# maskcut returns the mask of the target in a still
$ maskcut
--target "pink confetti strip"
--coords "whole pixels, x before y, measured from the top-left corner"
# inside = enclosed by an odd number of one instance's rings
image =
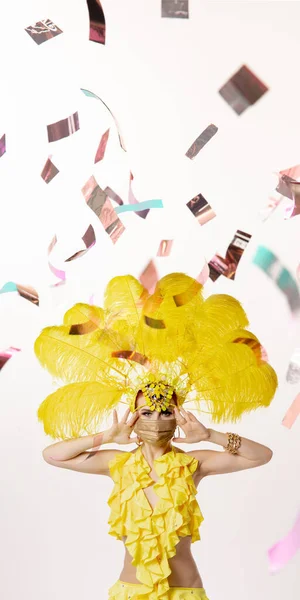
[[[189,208],[192,213],[197,219],[200,225],[204,225],[205,224],[216,216],[215,213],[202,194],[198,194],[198,195],[188,202],[186,206]]]
[[[110,129],[108,129],[102,136],[100,142],[99,147],[98,147],[94,162],[95,164],[101,161],[104,157],[107,144],[110,131]]]
[[[87,248],[85,250],[81,250],[76,253],[67,259],[66,260],[65,262],[69,262],[86,254],[90,249],[90,248],[94,246],[96,242],[96,238],[94,229],[92,225],[89,225],[89,226],[86,231],[82,238],[82,240]]]
[[[106,25],[104,12],[101,4],[100,0],[87,0],[87,4],[89,13],[90,23],[90,27],[89,40],[95,42],[99,43],[104,45],[106,36]]]
[[[209,278],[209,274],[210,272],[208,263],[205,260],[205,264],[200,273],[197,277],[196,280],[202,285],[204,285],[208,279]]]
[[[131,172],[130,175],[130,180],[129,185],[128,200],[129,204],[139,204],[138,200],[135,197],[132,188],[132,181],[134,177],[133,176]],[[146,218],[148,214],[150,209],[146,209],[141,211],[136,211],[136,214],[140,217],[145,219]]]
[[[213,136],[217,133],[218,129],[214,124],[210,124],[200,135],[193,143],[186,153],[186,155],[190,160],[194,159],[202,148],[211,140]]]
[[[290,429],[295,422],[300,412],[300,393],[299,393],[294,400],[292,404],[289,408],[282,422],[282,424],[286,427]]]
[[[3,135],[0,139],[0,157],[1,157],[5,154],[6,150],[6,136],[4,133]]]
[[[51,159],[51,155],[47,160],[41,174],[42,179],[48,184],[59,172],[59,171],[56,166],[52,163]]]
[[[106,232],[110,237],[113,243],[115,243],[123,233],[125,229],[109,199],[104,190],[102,190],[93,176],[90,177],[90,178],[82,189],[83,195],[88,205],[98,217]]]
[[[238,115],[242,114],[247,108],[255,103],[268,91],[268,87],[260,80],[256,76],[246,65],[243,65],[227,82],[219,91],[219,93],[222,97],[235,112]]]
[[[162,240],[160,243],[159,248],[157,254],[158,257],[166,257],[170,255],[172,248],[173,244],[173,240]]]
[[[142,273],[139,278],[139,280],[145,289],[147,289],[150,294],[154,294],[156,284],[158,280],[158,274],[154,261],[150,261]]]
[[[235,235],[227,250],[225,259],[220,256],[221,255],[216,254],[209,263],[210,277],[214,282],[221,275],[234,280],[237,268],[244,251],[248,244],[252,236],[251,235],[240,230],[237,230]]]
[[[25,30],[35,42],[35,43],[39,45],[46,41],[51,39],[63,33],[62,30],[49,19],[44,19],[37,22],[33,25],[26,27]]]
[[[55,123],[48,125],[47,124],[48,138],[49,143],[57,141],[71,135],[80,129],[78,112],[76,112],[70,116]]]
[[[278,571],[286,565],[293,557],[300,548],[300,513],[299,511],[295,524],[286,537],[281,539],[281,540],[268,550],[268,554],[270,571],[274,573]]]
[[[15,354],[20,351],[21,351],[21,349],[12,347],[9,347],[8,349],[0,351],[0,370],[1,370],[8,360]]]
[[[56,276],[62,281],[65,281],[66,277],[66,272],[60,269],[59,269],[53,265],[49,258],[48,259],[48,265],[52,273]],[[53,248],[56,244],[57,240],[56,236],[54,236],[50,243],[49,247],[48,248],[48,257],[49,257]]]

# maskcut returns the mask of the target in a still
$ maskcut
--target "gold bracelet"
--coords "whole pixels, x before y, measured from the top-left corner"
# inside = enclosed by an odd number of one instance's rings
[[[239,448],[240,448],[242,441],[241,437],[237,434],[227,432],[228,439],[228,443],[226,448],[224,449],[227,450],[232,454],[237,454]]]

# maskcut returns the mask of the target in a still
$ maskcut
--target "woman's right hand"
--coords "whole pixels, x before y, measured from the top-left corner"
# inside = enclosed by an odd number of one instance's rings
[[[114,408],[113,413],[113,423],[110,429],[106,430],[104,434],[105,443],[116,443],[121,445],[133,443],[139,439],[136,437],[130,438],[130,434],[135,423],[139,416],[137,412],[132,415],[132,416],[127,423],[127,420],[130,410],[129,407],[120,421],[118,421],[118,417],[117,412]]]

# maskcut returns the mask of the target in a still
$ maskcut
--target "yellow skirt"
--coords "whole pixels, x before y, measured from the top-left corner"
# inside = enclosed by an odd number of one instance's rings
[[[134,584],[125,582],[118,580],[109,590],[109,600],[148,600],[144,590],[145,588],[143,584]],[[169,594],[169,600],[208,600],[204,588],[170,587]]]

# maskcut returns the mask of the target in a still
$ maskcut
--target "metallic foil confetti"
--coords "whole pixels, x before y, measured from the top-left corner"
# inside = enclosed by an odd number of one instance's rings
[[[268,90],[267,86],[260,80],[253,73],[247,66],[243,65],[228,81],[219,91],[219,93],[222,97],[238,115],[242,114],[248,107],[256,103]]]
[[[57,242],[57,238],[58,237],[54,236],[49,245],[48,250],[48,265],[52,273],[56,276],[62,281],[60,282],[64,282],[66,278],[66,272],[60,269],[57,269],[50,261],[49,257],[53,249]]]
[[[142,273],[139,278],[139,280],[145,289],[151,294],[154,292],[156,284],[158,280],[158,274],[156,268],[155,263],[151,260],[146,267]]]
[[[291,429],[291,428],[295,422],[300,413],[300,393],[298,393],[288,410],[283,419],[282,424],[283,425],[288,428]]]
[[[237,268],[244,251],[248,244],[252,236],[251,235],[240,230],[237,230],[235,235],[227,250],[225,259],[220,256],[221,255],[216,254],[209,263],[209,276],[214,282],[221,275],[234,280]]]
[[[262,218],[262,222],[264,222],[273,214],[276,209],[281,203],[284,197],[283,195],[282,195],[277,198],[271,197],[269,197],[268,201],[268,205],[263,209],[260,211],[260,215]]]
[[[120,206],[115,209],[116,213],[118,214],[126,212],[141,212],[145,210],[145,209],[158,208],[163,208],[163,204],[162,200],[157,199],[153,199],[153,200],[144,201],[133,205],[124,205]]]
[[[98,324],[97,324],[90,320],[84,323],[77,324],[71,325],[69,332],[69,335],[82,335],[90,333],[98,329]]]
[[[183,306],[189,302],[197,295],[202,286],[200,283],[195,280],[191,285],[186,291],[181,293],[174,296],[173,297],[174,302],[177,307]]]
[[[119,141],[121,148],[125,151],[126,151],[125,144],[121,133],[119,124],[112,112],[104,101],[98,96],[92,92],[83,88],[80,88],[83,93],[88,97],[90,97],[101,101],[102,103],[107,109],[110,113],[115,123],[118,133]]]
[[[299,512],[294,525],[287,535],[278,542],[268,550],[269,566],[271,572],[274,573],[278,571],[286,565],[293,557],[300,548],[300,510]]]
[[[78,112],[75,112],[74,114],[67,118],[61,120],[53,124],[47,125],[48,139],[49,143],[62,139],[69,136],[78,131],[80,127],[79,123],[79,119]]]
[[[0,290],[0,294],[5,293],[18,292],[20,296],[34,304],[39,305],[39,299],[38,294],[35,289],[30,286],[18,284],[14,282],[7,282]]]
[[[214,124],[210,124],[200,135],[193,143],[186,153],[186,156],[191,160],[195,158],[199,152],[210,140],[213,136],[217,133],[218,129]]]
[[[292,357],[291,357],[288,369],[286,375],[286,381],[291,384],[294,384],[299,383],[300,379],[300,348],[296,348],[293,353]]]
[[[272,251],[265,247],[259,246],[253,259],[253,263],[261,268],[277,285],[280,290],[285,294],[291,310],[293,312],[300,310],[300,294],[295,280],[289,272],[281,263],[277,256]]]
[[[39,45],[46,41],[63,33],[62,30],[49,19],[44,19],[37,22],[33,25],[25,28],[25,30],[35,42]]]
[[[102,6],[100,0],[87,0],[88,12],[89,10],[90,27],[89,40],[102,44],[105,44],[106,31],[106,27],[105,18]]]
[[[0,371],[3,367],[11,357],[15,354],[21,350],[19,348],[9,347],[8,349],[4,350],[0,350]]]
[[[110,199],[111,199],[118,203],[120,206],[124,204],[123,200],[109,187],[107,186],[104,191]]]
[[[110,237],[113,243],[117,243],[116,242],[125,230],[125,228],[117,215],[115,210],[106,194],[100,187],[92,175],[83,188],[82,192],[88,205],[98,217],[106,232]]]
[[[205,260],[205,264],[202,270],[198,276],[196,278],[197,281],[203,286],[206,282],[208,280],[210,271],[209,268],[208,264]]]
[[[115,358],[122,358],[127,360],[131,360],[140,364],[143,365],[149,364],[149,359],[144,355],[134,351],[130,350],[122,350],[120,351],[116,351],[111,353],[111,356]]]
[[[157,254],[158,257],[166,257],[170,255],[173,243],[173,240],[162,240],[160,243],[159,248]]]
[[[130,180],[129,185],[128,200],[129,204],[133,205],[135,204],[139,204],[138,200],[136,199],[132,189],[132,184],[133,176],[131,172],[130,174]],[[148,214],[150,209],[149,208],[141,211],[137,211],[136,214],[140,217],[145,219],[146,218]]]
[[[51,158],[49,157],[45,164],[45,165],[41,174],[41,176],[46,183],[50,183],[53,178],[59,173],[59,171],[56,166],[52,163]]]
[[[300,214],[300,182],[296,181],[293,181],[289,183],[289,187],[291,191],[293,202],[293,203],[290,208],[287,208],[286,211],[285,218],[291,218],[296,216]]]
[[[104,157],[105,152],[109,135],[110,129],[108,129],[102,136],[100,142],[95,158],[94,163],[100,162]]]
[[[203,194],[199,194],[187,203],[187,207],[190,209],[193,214],[197,219],[200,225],[203,225],[217,216],[213,210],[202,195]]]
[[[164,18],[189,18],[189,4],[188,0],[162,0],[161,15]]]
[[[89,225],[89,226],[86,231],[81,240],[85,243],[86,249],[78,251],[73,255],[67,259],[66,260],[65,262],[69,262],[84,255],[88,252],[90,248],[94,246],[96,242],[96,238],[94,229],[92,225]]]
[[[155,329],[165,329],[166,327],[166,326],[163,320],[157,319],[153,319],[147,316],[144,316],[144,320],[146,324],[147,325],[152,328]]]
[[[290,199],[294,199],[293,198],[292,192],[289,184],[295,182],[293,183],[297,183],[297,181],[300,177],[300,166],[299,164],[290,168],[280,171],[278,175],[279,179],[278,185],[276,189],[277,192]]]
[[[4,134],[0,139],[0,157],[1,157],[5,154],[6,150],[6,135]]]

